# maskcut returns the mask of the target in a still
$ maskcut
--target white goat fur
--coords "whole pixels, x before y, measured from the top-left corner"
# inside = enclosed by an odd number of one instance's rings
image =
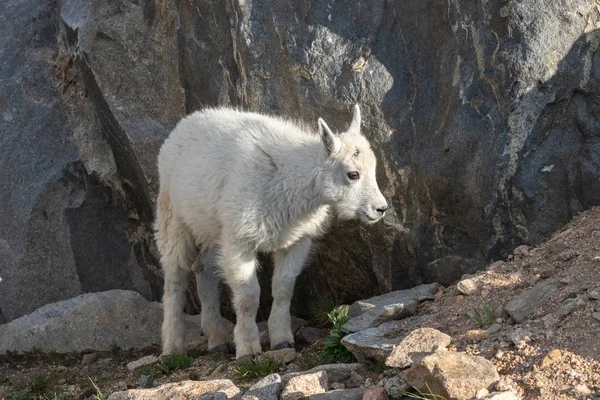
[[[301,271],[311,248],[312,239],[324,233],[332,208],[341,219],[359,218],[369,223],[379,220],[387,207],[387,202],[379,190],[375,176],[375,157],[365,137],[360,134],[360,110],[357,104],[349,131],[335,136],[321,118],[318,122],[320,135],[306,132],[299,126],[282,119],[228,109],[209,109],[193,113],[180,121],[162,147],[158,159],[160,182],[155,225],[156,240],[161,256],[165,282],[164,291],[163,354],[184,353],[184,332],[183,311],[188,271],[196,272],[198,294],[202,305],[201,326],[208,339],[210,349],[221,347],[231,341],[231,334],[220,312],[218,284],[222,276],[231,289],[237,322],[233,333],[237,358],[252,356],[261,352],[256,318],[260,290],[256,274],[256,251],[273,253],[275,266],[272,285],[273,305],[268,323],[271,348],[293,346],[290,311],[290,304],[296,278]],[[358,172],[359,178],[350,179],[349,172]]]

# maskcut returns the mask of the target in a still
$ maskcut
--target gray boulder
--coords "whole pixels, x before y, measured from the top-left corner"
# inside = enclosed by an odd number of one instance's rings
[[[154,302],[148,302],[137,292],[121,290],[112,290],[104,292],[84,294],[70,299],[46,305],[32,313],[0,326],[0,354],[9,351],[28,351],[35,347],[44,351],[70,352],[88,350],[109,350],[116,346],[123,348],[140,348],[160,344],[160,330],[162,322],[162,304]],[[186,345],[191,346],[206,345],[206,339],[200,335],[200,324],[199,316],[186,316]]]
[[[156,388],[142,389],[131,389],[114,393],[109,396],[107,400],[159,400],[178,399],[219,400],[238,399],[241,394],[241,390],[228,379],[221,379],[209,381],[184,381],[164,384]]]

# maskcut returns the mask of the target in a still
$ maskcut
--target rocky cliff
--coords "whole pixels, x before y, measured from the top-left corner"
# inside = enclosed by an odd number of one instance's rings
[[[150,232],[157,181],[155,158],[163,139],[182,116],[205,106],[228,105],[304,120],[315,128],[319,115],[340,131],[350,119],[352,103],[363,104],[364,131],[379,158],[378,180],[394,207],[383,222],[370,228],[354,223],[339,224],[319,244],[319,250],[299,280],[294,307],[295,314],[306,315],[316,294],[328,293],[344,302],[426,282],[446,284],[525,243],[537,244],[579,211],[600,203],[600,151],[598,26],[600,13],[594,0],[469,1],[465,0],[221,1],[197,0],[11,0],[0,3],[0,278],[0,322],[12,320],[45,304],[87,292],[111,289],[135,289],[149,299],[160,299],[161,281]],[[261,281],[268,282],[268,262]]]

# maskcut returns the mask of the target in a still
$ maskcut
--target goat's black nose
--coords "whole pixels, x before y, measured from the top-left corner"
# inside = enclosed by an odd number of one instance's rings
[[[377,210],[378,212],[383,214],[389,207],[387,204],[385,207],[379,208]]]

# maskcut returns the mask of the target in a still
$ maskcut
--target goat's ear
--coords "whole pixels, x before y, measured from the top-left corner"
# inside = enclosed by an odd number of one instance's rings
[[[337,152],[341,146],[340,139],[335,136],[322,118],[318,119],[319,130],[319,134],[321,137],[327,156],[329,156]]]
[[[360,133],[361,127],[361,113],[360,108],[358,104],[357,103],[354,107],[354,112],[352,121],[349,128],[348,127],[348,132],[356,133]]]

